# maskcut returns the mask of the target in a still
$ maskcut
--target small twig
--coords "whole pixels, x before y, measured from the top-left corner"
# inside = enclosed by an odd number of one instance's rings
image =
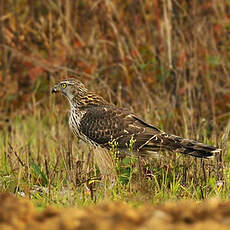
[[[205,168],[205,163],[203,159],[201,159],[202,167],[204,177],[205,185],[207,185],[207,178]]]
[[[45,162],[45,166],[47,178],[50,178],[49,169],[48,162],[45,156],[45,160],[44,164]]]
[[[11,153],[14,153],[20,164],[24,167],[25,165],[20,158],[16,152],[17,151],[14,151],[13,147],[9,144],[11,143],[8,143]]]

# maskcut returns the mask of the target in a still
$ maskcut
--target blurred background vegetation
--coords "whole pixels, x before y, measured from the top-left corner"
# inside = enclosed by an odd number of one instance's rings
[[[222,147],[224,151],[219,155],[208,169],[204,169],[204,163],[192,158],[195,164],[191,167],[191,159],[169,155],[154,168],[155,174],[171,167],[175,169],[177,165],[185,187],[186,181],[194,183],[200,188],[200,174],[204,175],[205,187],[208,182],[215,187],[218,181],[224,181],[228,175],[224,173],[224,165],[230,158],[228,146],[230,123],[229,124],[230,108],[230,1],[224,0],[213,1],[185,0],[86,0],[42,0],[38,1],[28,0],[1,0],[0,11],[0,86],[0,127],[2,164],[8,166],[0,172],[6,176],[13,175],[12,182],[5,183],[2,189],[13,191],[21,189],[28,192],[31,188],[24,189],[27,177],[31,182],[31,175],[42,178],[42,185],[53,185],[51,179],[62,159],[66,164],[66,179],[72,178],[76,187],[76,175],[80,165],[75,162],[76,152],[72,155],[72,137],[65,138],[69,135],[67,120],[68,107],[62,98],[50,98],[50,89],[53,84],[69,75],[73,75],[81,80],[91,89],[117,105],[129,108],[145,120],[168,132]],[[20,166],[26,167],[27,171],[20,174],[20,179],[25,182],[22,186],[17,173]],[[66,152],[71,153],[69,158],[64,157]],[[67,174],[74,169],[74,174]],[[40,179],[35,183],[41,183]],[[62,183],[68,183],[63,179]],[[57,159],[52,163],[53,158]]]
[[[6,1],[1,0],[1,27],[0,31],[1,51],[1,67],[0,78],[2,87],[1,94],[1,109],[5,112],[11,112],[27,107],[34,93],[37,99],[47,98],[49,91],[49,82],[51,78],[58,78],[69,73],[76,75],[89,84],[96,85],[98,91],[102,90],[105,96],[110,96],[115,103],[139,104],[137,111],[143,111],[141,106],[148,106],[153,112],[157,110],[163,114],[167,112],[167,118],[173,111],[183,115],[185,106],[189,113],[189,127],[194,120],[193,129],[204,117],[214,127],[223,128],[228,120],[230,108],[229,102],[230,96],[229,60],[230,56],[230,5],[229,1],[188,1],[184,0],[178,1],[169,0],[137,1],[92,1],[51,0],[47,1],[18,0]],[[183,121],[174,119],[173,123],[167,126],[170,130],[170,125],[175,126]]]

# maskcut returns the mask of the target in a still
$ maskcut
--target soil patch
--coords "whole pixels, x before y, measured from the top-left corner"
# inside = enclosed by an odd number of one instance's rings
[[[123,230],[136,230],[161,229],[165,230],[174,229],[191,229],[196,230],[205,228],[210,230],[219,229],[230,229],[230,201],[211,200],[202,202],[186,201],[171,202],[159,205],[145,206],[138,208],[131,207],[127,204],[122,202],[118,203],[113,202],[104,204],[101,204],[85,208],[56,208],[50,207],[41,212],[36,211],[32,203],[28,199],[19,198],[7,193],[0,193],[0,230],[9,230],[13,229],[22,230],[26,229],[41,230],[104,230],[108,229]]]

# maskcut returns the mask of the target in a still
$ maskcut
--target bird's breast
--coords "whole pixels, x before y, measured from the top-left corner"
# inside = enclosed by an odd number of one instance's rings
[[[80,136],[80,124],[81,120],[85,113],[83,111],[79,111],[75,109],[71,108],[71,110],[69,118],[69,125],[71,129],[75,135]]]
[[[79,137],[79,138],[87,143],[91,144],[95,146],[97,146],[97,144],[90,140],[87,136],[82,133],[81,127],[80,125],[82,117],[85,115],[85,111],[80,111],[72,109],[71,110],[71,111],[69,119],[69,124],[70,128],[75,136]]]

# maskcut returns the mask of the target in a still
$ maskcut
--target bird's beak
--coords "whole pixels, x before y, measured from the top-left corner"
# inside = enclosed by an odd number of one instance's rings
[[[58,86],[56,84],[51,90],[52,95],[53,94],[58,92],[59,90]]]

